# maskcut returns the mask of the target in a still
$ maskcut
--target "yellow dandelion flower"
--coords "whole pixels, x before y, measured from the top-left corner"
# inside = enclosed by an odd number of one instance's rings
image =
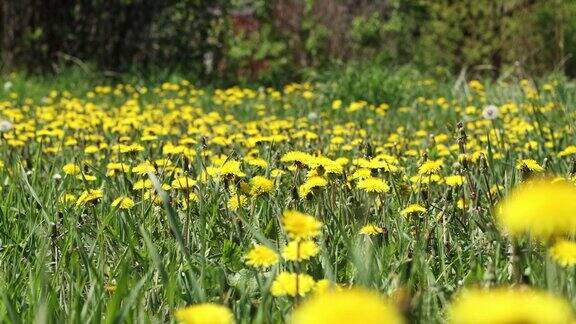
[[[354,173],[348,178],[351,180],[360,180],[368,178],[372,177],[371,176],[371,170],[367,168],[361,168],[354,171]]]
[[[389,161],[373,158],[375,159],[367,160],[363,160],[358,161],[358,165],[360,168],[375,169],[381,169],[388,172],[395,172],[399,171],[399,167],[395,165],[388,162]]]
[[[442,181],[442,177],[440,175],[436,174],[430,174],[432,175],[427,175],[425,176],[421,175],[417,175],[410,177],[410,181],[415,184],[422,184],[439,183]]]
[[[544,292],[535,291],[527,289],[523,290],[511,288],[499,288],[491,290],[483,290],[477,289],[463,292],[448,309],[448,314],[449,322],[453,324],[475,323],[482,324],[500,323],[504,324],[527,323],[539,324],[544,323],[552,324],[571,323],[574,319],[571,307],[569,303],[562,299]]]
[[[182,197],[181,201],[180,199],[180,204],[183,210],[188,210],[188,209],[190,206],[190,204],[196,202],[198,199],[197,193],[191,192],[188,195],[188,197]]]
[[[559,182],[553,183],[546,179],[524,183],[512,191],[507,198],[497,206],[497,214],[499,223],[502,229],[509,234],[515,236],[528,233],[539,239],[545,240],[552,236],[561,235],[576,235],[576,186],[566,182]]]
[[[135,153],[140,152],[144,150],[144,148],[142,145],[134,143],[135,144],[127,145],[121,145],[120,148],[120,153]]]
[[[550,253],[553,259],[559,264],[564,267],[568,267],[576,265],[576,242],[562,239],[555,243],[550,249]]]
[[[240,178],[245,176],[245,173],[240,170],[241,163],[239,161],[231,160],[227,160],[219,169],[219,173],[223,176],[231,176],[240,177]]]
[[[290,151],[285,154],[281,157],[280,161],[286,163],[294,163],[302,165],[308,165],[314,158],[313,156],[307,153],[298,151]]]
[[[192,178],[188,176],[182,176],[175,179],[171,182],[171,187],[175,189],[187,189],[191,188],[196,185],[197,181]]]
[[[375,225],[369,224],[364,226],[360,229],[359,234],[370,235],[375,235],[380,234],[384,232],[383,228],[382,228]]]
[[[124,197],[119,197],[114,200],[111,205],[112,207],[116,207],[120,209],[128,209],[132,208],[135,204],[133,200],[131,198],[123,196]]]
[[[62,169],[65,174],[70,175],[75,175],[79,173],[80,173],[81,170],[79,166],[73,163],[69,163],[65,165],[64,165]]]
[[[130,166],[124,163],[112,162],[107,164],[107,176],[113,176],[118,172],[130,172]]]
[[[333,110],[337,110],[341,108],[342,104],[342,101],[340,100],[334,100],[331,105],[331,106]]]
[[[280,177],[284,174],[286,173],[283,170],[279,169],[273,169],[270,174],[271,176],[271,177],[275,178]]]
[[[103,197],[103,191],[99,189],[90,189],[81,193],[76,202],[76,205],[84,205],[90,202],[95,202],[101,198]]]
[[[136,166],[132,168],[132,172],[133,172],[139,175],[147,175],[148,172],[152,173],[156,173],[156,170],[153,164],[147,161],[142,163],[141,163]]]
[[[532,159],[521,159],[523,160],[518,160],[516,164],[516,167],[518,170],[536,172],[543,172],[544,168],[538,164],[539,163]]]
[[[320,230],[323,224],[312,216],[307,214],[292,210],[286,210],[283,214],[282,220],[282,224],[288,236],[294,240],[304,240],[312,238],[320,234]]]
[[[77,199],[75,195],[74,194],[66,193],[60,197],[59,201],[64,204],[70,204],[76,202]]]
[[[173,162],[171,160],[167,159],[156,159],[154,162],[154,164],[157,168],[162,169],[164,168],[173,166]]]
[[[198,304],[179,309],[175,313],[175,317],[178,322],[182,324],[233,324],[234,320],[232,312],[227,307],[211,303],[205,303],[201,304]]]
[[[576,145],[570,145],[556,155],[559,157],[562,157],[571,156],[575,154],[576,154]]]
[[[349,163],[349,159],[345,157],[339,157],[334,161],[343,167],[345,166]]]
[[[315,157],[311,158],[309,162],[309,166],[315,168],[316,172],[320,174],[326,173],[331,174],[340,174],[343,172],[343,168],[340,164],[335,161],[323,156],[318,156],[320,157]]]
[[[245,261],[247,265],[254,267],[266,268],[271,266],[277,263],[279,259],[275,251],[263,245],[255,245],[245,256],[246,261]]]
[[[307,260],[315,256],[319,253],[319,248],[317,244],[313,241],[309,240],[303,241],[292,241],[287,244],[283,249],[282,253],[282,257],[286,260],[291,261],[298,261]]]
[[[263,194],[272,192],[274,189],[274,182],[271,180],[265,177],[261,176],[254,176],[250,181],[250,194],[253,196],[258,196]]]
[[[457,208],[462,209],[462,210],[468,207],[468,203],[467,202],[466,203],[464,199],[460,198],[457,202]]]
[[[75,177],[79,180],[92,182],[97,180],[97,177],[93,175],[87,174],[79,174]]]
[[[455,187],[463,185],[465,183],[465,179],[463,176],[459,175],[450,175],[452,176],[447,176],[444,178],[445,182],[448,186]]]
[[[154,204],[157,206],[161,206],[163,202],[160,196],[153,191],[154,190],[150,190],[145,192],[144,191],[143,198],[145,200],[151,200],[153,204]]]
[[[480,81],[476,80],[472,80],[469,82],[469,86],[472,90],[479,91],[481,91],[480,92],[484,90],[484,87]]]
[[[248,200],[246,196],[241,194],[240,195],[236,194],[233,194],[230,198],[228,202],[228,208],[233,211],[237,211],[240,207],[245,207],[247,204]]]
[[[101,150],[100,149],[98,146],[94,145],[88,145],[84,150],[85,153],[88,154],[92,154],[96,153]]]
[[[153,188],[153,184],[151,180],[149,179],[145,179],[143,180],[139,180],[135,182],[133,186],[133,190],[140,190],[147,189],[151,189]]]
[[[266,160],[259,158],[254,158],[250,159],[246,159],[247,164],[264,169],[266,169],[268,166],[268,162],[267,164]]]
[[[401,215],[406,216],[410,216],[415,215],[420,213],[424,213],[428,210],[426,208],[418,204],[412,204],[408,206],[401,211]]]
[[[307,197],[308,197],[309,193],[310,195],[314,189],[319,188],[325,187],[328,183],[328,182],[325,178],[318,176],[313,176],[305,181],[298,189],[299,197],[303,199]]]
[[[370,178],[363,179],[358,182],[357,187],[358,188],[363,190],[367,192],[381,193],[385,193],[389,192],[390,188],[386,181],[385,180],[373,177],[368,177]]]
[[[391,324],[399,324],[404,323],[403,319],[399,311],[391,304],[378,294],[361,288],[354,288],[337,291],[331,291],[321,294],[316,295],[305,302],[295,310],[290,319],[290,323],[297,324],[346,324],[351,323],[378,324],[384,323]]]
[[[273,296],[277,297],[284,296],[289,296],[294,297],[297,295],[304,296],[314,288],[315,281],[312,277],[306,274],[300,274],[285,272],[280,272],[277,276],[273,282],[270,290]]]
[[[439,159],[440,160],[430,160],[425,162],[419,167],[418,172],[421,175],[426,175],[433,174],[439,172],[443,165],[443,160]]]

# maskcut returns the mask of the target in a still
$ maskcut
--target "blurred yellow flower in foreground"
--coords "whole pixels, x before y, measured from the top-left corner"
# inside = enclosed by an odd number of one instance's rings
[[[345,290],[335,290],[314,296],[295,310],[290,319],[291,324],[348,324],[352,323],[375,324],[385,323],[388,324],[399,324],[404,322],[399,312],[382,297],[376,293],[367,290],[356,288]]]
[[[546,179],[541,179],[524,183],[514,190],[510,194],[497,208],[498,221],[503,230],[510,235],[516,236],[526,233],[545,241],[552,236],[563,235],[571,235],[576,233],[576,186],[563,181],[554,183]]]
[[[233,314],[227,307],[211,303],[193,305],[177,310],[175,316],[178,322],[184,324],[230,324],[234,323]]]
[[[547,293],[526,289],[498,288],[493,290],[472,290],[463,292],[449,308],[448,313],[449,322],[453,324],[467,324],[471,323],[484,324],[494,323],[505,324],[540,324],[545,323],[550,324],[571,323],[574,319],[570,303],[560,298]]]

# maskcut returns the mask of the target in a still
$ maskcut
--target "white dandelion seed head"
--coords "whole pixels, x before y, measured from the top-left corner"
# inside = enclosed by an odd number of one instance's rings
[[[5,132],[7,132],[13,129],[13,125],[10,121],[6,120],[0,120],[0,133]]]
[[[311,121],[316,121],[314,120],[318,119],[318,114],[315,112],[310,112],[308,115],[308,119]]]
[[[493,105],[489,105],[485,107],[482,113],[482,117],[485,119],[490,120],[496,119],[498,117],[499,113],[499,109],[497,106]]]
[[[13,84],[11,81],[6,81],[3,86],[3,87],[5,91],[9,91],[12,88]]]

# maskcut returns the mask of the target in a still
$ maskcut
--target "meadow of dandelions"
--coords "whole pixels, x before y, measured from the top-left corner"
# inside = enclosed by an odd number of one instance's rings
[[[0,96],[0,322],[37,322],[322,323],[574,323],[576,299],[576,135],[574,131],[575,88],[569,82],[522,80],[493,84],[473,80],[460,89],[429,80],[413,80],[389,102],[371,102],[336,92],[331,84],[289,84],[281,88],[201,89],[184,80],[154,85],[129,84],[99,85],[87,91],[54,88],[41,94],[27,95],[27,86],[15,78]]]

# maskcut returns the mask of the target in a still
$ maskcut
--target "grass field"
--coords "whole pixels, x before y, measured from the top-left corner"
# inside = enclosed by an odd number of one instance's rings
[[[576,303],[576,244],[569,241],[576,233],[576,198],[572,203],[576,147],[574,127],[575,85],[564,80],[432,81],[408,72],[363,74],[347,71],[308,83],[289,84],[279,88],[197,88],[181,78],[162,83],[125,83],[106,85],[80,80],[59,83],[6,75],[0,94],[0,321],[8,323],[161,323],[165,322],[230,323],[230,312],[237,323],[312,323],[355,320],[396,323],[493,323],[496,317],[503,323],[569,323]],[[183,308],[198,303],[212,303],[221,307]]]

